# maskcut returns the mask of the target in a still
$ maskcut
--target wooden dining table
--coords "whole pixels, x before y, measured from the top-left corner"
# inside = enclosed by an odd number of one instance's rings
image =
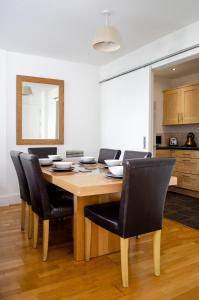
[[[119,202],[122,189],[122,179],[108,178],[105,176],[106,170],[103,166],[99,164],[93,167],[90,166],[90,170],[85,169],[77,164],[73,172],[52,172],[49,167],[43,167],[42,169],[44,177],[47,181],[70,192],[74,195],[74,206],[73,229],[73,242],[74,260],[79,261],[84,260],[84,230],[85,226],[84,221],[84,206],[90,205],[98,203],[109,202],[118,200]],[[118,236],[92,223],[91,250],[91,257],[94,257],[118,251],[120,246]],[[172,176],[169,185],[177,185],[177,178]]]

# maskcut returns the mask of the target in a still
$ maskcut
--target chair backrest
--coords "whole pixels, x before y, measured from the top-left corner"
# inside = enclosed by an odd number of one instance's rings
[[[29,187],[32,205],[32,210],[43,219],[48,219],[50,214],[50,207],[48,194],[45,180],[44,180],[40,165],[38,159],[39,158],[35,155],[23,153],[19,155],[25,172]]]
[[[28,153],[31,154],[37,155],[38,158],[48,158],[48,155],[56,155],[57,153],[57,147],[30,147],[32,148],[28,148]]]
[[[102,148],[101,148],[99,152],[98,163],[104,163],[104,160],[113,159],[119,159],[121,154],[121,150],[110,149]]]
[[[18,179],[19,186],[20,192],[20,196],[22,200],[26,202],[30,205],[31,205],[31,202],[29,189],[28,184],[24,170],[20,159],[20,154],[23,152],[16,151],[14,150],[10,152],[10,155],[13,162]]]
[[[162,227],[162,222],[165,199],[169,182],[175,162],[175,158],[153,158],[147,159],[140,159],[126,160],[124,163],[124,173],[123,188],[121,197],[119,219],[119,232],[121,236],[125,238],[161,229]]]
[[[123,162],[127,159],[143,158],[148,158],[152,157],[152,156],[151,152],[147,152],[135,151],[127,150],[124,152],[123,161]]]

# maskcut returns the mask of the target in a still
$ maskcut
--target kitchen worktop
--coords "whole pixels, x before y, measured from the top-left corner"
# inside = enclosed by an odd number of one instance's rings
[[[179,146],[156,146],[156,149],[159,150],[169,149],[182,150],[199,150],[199,147],[193,147]]]

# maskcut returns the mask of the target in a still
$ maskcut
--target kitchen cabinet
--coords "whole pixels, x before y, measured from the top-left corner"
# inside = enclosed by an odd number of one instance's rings
[[[199,191],[199,150],[194,150],[162,149],[157,149],[156,152],[156,156],[159,157],[172,157],[176,158],[176,163],[175,167],[173,171],[173,175],[177,177],[178,179],[177,187],[194,191]]]
[[[188,124],[199,123],[199,85],[195,85],[191,86],[185,87],[182,89],[182,97],[184,104],[184,112],[182,118],[182,123],[184,124]]]
[[[182,91],[179,89],[175,89],[173,90],[166,91],[164,92],[163,111],[163,125],[175,125],[180,124],[181,120],[181,113],[183,109],[182,95]]]
[[[199,123],[199,84],[194,85],[186,86],[164,91],[163,112],[163,125],[173,125],[190,124]]]

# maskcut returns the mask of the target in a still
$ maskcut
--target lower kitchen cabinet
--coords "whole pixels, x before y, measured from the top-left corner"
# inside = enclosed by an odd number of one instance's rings
[[[194,191],[199,191],[199,150],[187,150],[167,149],[157,149],[156,152],[156,156],[159,157],[172,157],[176,158],[176,163],[175,168],[172,174],[178,178],[178,182],[177,187]]]
[[[179,172],[175,171],[174,174],[178,179],[178,187],[186,189],[195,191],[199,191],[199,175],[190,174],[186,173]]]

